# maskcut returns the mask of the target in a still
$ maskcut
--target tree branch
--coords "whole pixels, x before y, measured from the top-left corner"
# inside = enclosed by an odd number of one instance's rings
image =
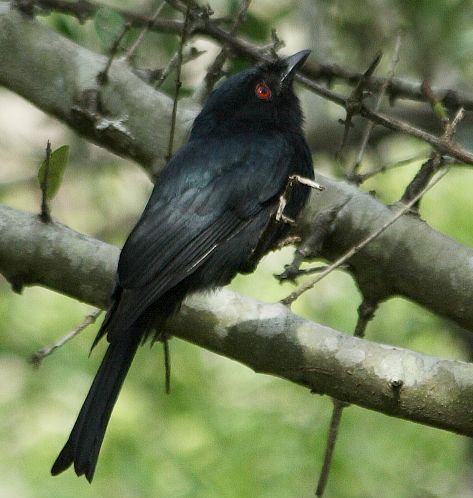
[[[464,246],[432,229],[429,225],[417,216],[405,215],[348,261],[349,271],[365,297],[373,302],[381,302],[393,296],[399,295],[412,300],[443,316],[453,320],[473,332],[473,308],[470,304],[473,298],[473,272],[470,265],[473,260],[473,250]],[[397,210],[383,204],[370,194],[362,192],[345,182],[329,180],[316,172],[314,180],[325,187],[324,193],[312,193],[310,202],[297,221],[297,233],[305,241],[298,249],[306,258],[321,257],[334,261],[376,231],[393,217]],[[318,217],[329,212],[337,212],[330,225],[330,234],[322,245],[318,244],[313,253],[310,242]]]
[[[393,416],[414,421],[473,437],[473,364],[430,357],[403,349],[385,346],[345,335],[329,328],[300,318],[280,304],[264,304],[224,289],[210,295],[196,295],[186,300],[181,311],[169,324],[168,332],[210,350],[241,362],[258,372],[274,375],[307,387],[314,392],[324,394]],[[10,279],[27,274],[29,285],[39,284],[95,306],[106,307],[108,301],[118,256],[118,249],[83,235],[55,222],[44,224],[34,215],[0,206],[0,221],[2,232],[2,243],[0,247],[0,271]]]
[[[96,79],[107,63],[107,57],[96,54],[79,46],[32,19],[12,10],[4,14],[0,9],[0,84],[22,96],[44,111],[55,116],[86,138],[116,153],[135,160],[148,168],[161,168],[165,163],[164,158],[169,136],[172,99],[152,88],[137,77],[125,62],[115,60],[108,73],[108,83],[99,86]],[[196,110],[182,107],[177,112],[175,142],[181,144],[196,115]],[[28,74],[36,74],[33,79]]]
[[[195,33],[207,36],[224,45],[229,45],[234,53],[248,58],[253,61],[261,60],[265,50],[237,36],[232,36],[219,25],[215,20],[209,19],[207,23],[201,23],[200,26],[196,26]],[[399,98],[417,101],[426,101],[421,88],[421,83],[408,81],[400,78],[389,78],[372,76],[367,83],[367,88],[373,92],[379,92],[388,81],[386,91],[392,101]],[[327,81],[340,80],[356,86],[363,74],[330,62],[316,62],[312,60],[305,64],[301,72],[310,79]],[[71,15],[83,22],[88,19],[93,18],[102,4],[86,0],[73,1],[69,0],[36,0],[37,6],[43,10],[43,14],[53,11]],[[154,31],[180,34],[183,28],[183,22],[178,20],[162,19],[156,19],[129,11],[117,8],[114,9],[135,27],[146,27]],[[466,110],[473,110],[473,97],[460,91],[442,88],[434,88],[435,93],[446,107],[453,110],[463,106]]]
[[[164,157],[168,141],[172,99],[154,90],[134,75],[125,64],[115,61],[110,70],[110,80],[100,91],[100,107],[87,106],[89,96],[97,90],[96,76],[104,66],[106,59],[74,44],[41,24],[14,11],[5,13],[0,11],[0,83],[18,93],[43,110],[52,114],[81,134],[118,154],[136,160],[149,170],[153,168],[157,171],[164,165]],[[395,295],[402,295],[444,316],[473,331],[473,272],[471,266],[473,251],[440,234],[416,217],[405,216],[393,226],[349,261],[350,271],[366,297],[378,302]],[[330,236],[324,241],[320,254],[312,254],[310,246],[303,246],[306,257],[322,256],[332,261],[375,231],[393,215],[391,209],[370,196],[343,182],[335,182],[316,173],[316,181],[325,187],[325,192],[313,194],[309,205],[298,221],[296,234],[307,240],[316,226],[315,221],[320,214],[332,211],[336,214],[328,227]],[[198,109],[183,105],[178,108],[176,127],[176,145],[182,143]]]

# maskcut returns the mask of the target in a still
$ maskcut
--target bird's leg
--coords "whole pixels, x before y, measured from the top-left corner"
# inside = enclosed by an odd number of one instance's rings
[[[279,205],[276,214],[276,221],[281,221],[285,223],[291,224],[295,224],[294,220],[284,215],[284,210],[287,204],[287,200],[286,196],[288,189],[286,188],[285,192],[281,195],[279,201]]]

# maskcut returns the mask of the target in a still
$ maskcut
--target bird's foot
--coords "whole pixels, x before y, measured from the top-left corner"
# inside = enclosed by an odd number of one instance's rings
[[[322,191],[324,190],[324,187],[313,180],[309,178],[303,177],[299,175],[291,175],[289,178],[290,181],[296,181],[301,184],[305,185],[317,190]]]

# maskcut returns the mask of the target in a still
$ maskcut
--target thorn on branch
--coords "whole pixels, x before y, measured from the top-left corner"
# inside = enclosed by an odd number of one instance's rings
[[[454,141],[454,137],[458,125],[463,118],[465,111],[463,107],[460,107],[457,111],[453,119],[450,118],[445,108],[440,99],[438,99],[428,82],[424,80],[421,86],[421,90],[423,95],[430,104],[434,113],[440,121],[443,130],[443,134],[439,139],[440,143],[447,148],[454,148],[456,145]]]
[[[462,106],[457,112],[452,120],[448,120],[445,126],[444,134],[443,138],[448,142],[452,142],[458,125],[464,117],[465,113],[465,110]]]

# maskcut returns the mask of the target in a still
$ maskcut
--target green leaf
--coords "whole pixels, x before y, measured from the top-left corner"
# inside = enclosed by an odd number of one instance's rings
[[[70,147],[67,145],[63,145],[51,153],[49,163],[47,174],[47,181],[46,178],[46,160],[43,161],[38,172],[38,179],[43,191],[45,183],[47,183],[47,188],[46,195],[47,199],[52,199],[58,191],[62,183],[64,173],[68,160]]]
[[[101,7],[95,15],[94,24],[96,32],[104,48],[108,50],[112,47],[113,43],[117,40],[123,30],[125,25],[125,21],[123,17],[111,8],[105,7]]]
[[[442,120],[448,118],[448,115],[446,110],[442,103],[440,101],[436,101],[433,107],[433,109],[438,118]]]

